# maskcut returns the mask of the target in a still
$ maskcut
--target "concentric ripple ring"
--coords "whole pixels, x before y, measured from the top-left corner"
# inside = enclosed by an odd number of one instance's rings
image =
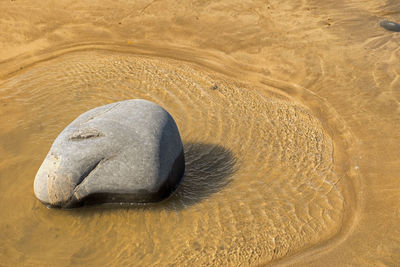
[[[67,250],[60,244],[46,248],[73,263],[77,257],[87,257],[88,262],[93,262],[97,255],[102,255],[102,264],[113,263],[123,264],[134,261],[138,266],[152,261],[155,266],[172,264],[221,265],[238,262],[250,265],[280,259],[331,239],[342,229],[346,202],[342,177],[335,172],[333,139],[320,122],[306,106],[291,99],[271,92],[260,94],[255,88],[222,75],[177,60],[106,51],[81,51],[67,54],[36,64],[31,68],[11,77],[0,84],[0,116],[13,113],[12,118],[1,125],[5,130],[1,143],[13,136],[23,136],[20,143],[7,151],[10,160],[18,158],[22,154],[30,154],[32,159],[31,168],[37,167],[58,133],[79,114],[94,107],[127,99],[142,98],[155,102],[167,109],[175,119],[181,132],[187,158],[187,171],[182,186],[174,196],[166,202],[152,208],[118,209],[102,209],[65,212],[52,215],[47,211],[40,211],[35,203],[32,207],[35,211],[35,227],[45,230],[56,225],[71,235],[71,241],[76,247],[76,251]],[[100,246],[99,242],[107,242],[107,254]],[[6,190],[5,194],[19,190],[13,187]],[[11,105],[2,104],[4,97]],[[97,229],[95,234],[92,230],[93,226]],[[53,217],[46,220],[44,215]],[[16,175],[22,177],[22,171]]]

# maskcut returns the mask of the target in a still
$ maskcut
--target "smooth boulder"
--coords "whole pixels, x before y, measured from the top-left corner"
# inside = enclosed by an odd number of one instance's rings
[[[44,161],[37,172],[34,183],[34,192],[37,198],[46,205],[51,207],[68,208],[89,204],[110,203],[144,203],[161,201],[169,196],[177,187],[184,174],[185,165],[183,147],[177,125],[170,114],[157,104],[145,100],[135,99],[115,103],[95,108],[82,114],[63,130],[54,142]]]

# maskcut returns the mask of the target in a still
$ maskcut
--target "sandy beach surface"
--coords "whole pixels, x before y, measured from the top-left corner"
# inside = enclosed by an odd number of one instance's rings
[[[379,25],[385,20],[400,22],[400,2],[392,0],[307,1],[234,1],[176,1],[168,0],[134,1],[32,1],[13,0],[0,3],[0,266],[189,266],[257,266],[274,265],[307,266],[399,266],[400,259],[400,33],[388,31]],[[56,136],[78,115],[94,107],[132,98],[148,99],[161,105],[173,115],[181,132],[187,162],[184,180],[176,194],[165,202],[152,206],[90,207],[72,210],[51,210],[42,205],[33,195],[33,178]]]

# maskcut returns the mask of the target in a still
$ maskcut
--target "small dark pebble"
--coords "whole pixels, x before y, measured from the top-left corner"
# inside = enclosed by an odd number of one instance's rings
[[[212,88],[212,90],[214,90],[218,89],[218,86],[216,85],[215,84]]]
[[[396,32],[400,32],[400,24],[390,21],[385,20],[380,22],[380,26],[387,30]]]

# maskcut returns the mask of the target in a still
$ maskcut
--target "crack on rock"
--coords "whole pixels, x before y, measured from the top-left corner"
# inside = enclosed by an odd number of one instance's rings
[[[103,158],[95,162],[86,169],[79,178],[79,179],[76,185],[75,186],[75,191],[77,187],[96,169],[103,159]]]
[[[109,112],[114,109],[120,105],[120,103],[114,103],[116,104],[112,105],[106,110],[95,115],[84,122],[80,123],[80,125],[82,125],[87,123],[92,120],[101,116]]]

